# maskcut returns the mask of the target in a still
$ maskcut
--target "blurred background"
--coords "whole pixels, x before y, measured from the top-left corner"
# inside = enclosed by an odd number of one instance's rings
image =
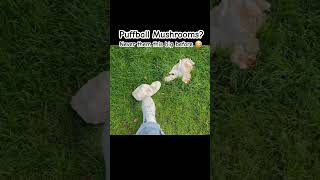
[[[0,180],[10,176],[37,179],[46,179],[50,178],[61,179],[79,178],[90,179],[104,179],[104,164],[100,141],[102,133],[100,126],[87,125],[71,108],[70,103],[71,98],[82,85],[102,71],[109,68],[108,60],[109,24],[109,2],[100,0],[70,0],[66,1],[30,0],[17,1],[13,0],[1,0],[0,5],[0,134]]]
[[[271,10],[267,23],[258,35],[260,43],[260,52],[257,59],[257,66],[248,70],[241,70],[230,62],[230,51],[223,49],[218,49],[212,58],[213,62],[211,75],[212,79],[212,118],[211,123],[212,127],[211,134],[211,176],[213,180],[228,179],[267,179],[320,179],[320,86],[320,63],[319,59],[320,43],[320,0],[270,0]],[[211,0],[212,6],[218,5],[219,1]]]

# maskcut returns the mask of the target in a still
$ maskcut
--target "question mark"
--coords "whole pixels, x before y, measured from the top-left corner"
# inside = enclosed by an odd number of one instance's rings
[[[203,30],[199,30],[198,32],[200,36],[200,39],[202,39],[203,34],[204,36],[204,31]]]

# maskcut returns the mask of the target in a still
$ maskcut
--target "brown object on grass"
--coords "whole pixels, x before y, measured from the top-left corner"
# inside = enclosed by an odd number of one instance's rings
[[[255,66],[256,62],[256,57],[259,50],[259,41],[256,36],[257,33],[265,23],[267,17],[266,12],[270,10],[270,4],[265,0],[222,0],[219,5],[215,7],[211,10],[210,17],[210,25],[211,29],[210,36],[211,45],[223,48],[229,48],[232,50],[231,59],[232,62],[238,65],[241,69],[245,69],[249,67]],[[213,51],[216,50],[214,46]]]

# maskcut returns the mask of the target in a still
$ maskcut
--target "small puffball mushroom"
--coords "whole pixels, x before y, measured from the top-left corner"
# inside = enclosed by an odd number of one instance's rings
[[[132,93],[132,96],[138,101],[142,101],[144,98],[149,96],[150,97],[154,95],[160,88],[161,87],[161,83],[158,81],[153,82],[151,85],[146,84],[142,84],[135,89]]]

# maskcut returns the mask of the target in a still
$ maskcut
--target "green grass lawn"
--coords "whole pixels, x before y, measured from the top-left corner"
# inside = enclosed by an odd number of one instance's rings
[[[101,132],[100,127],[85,124],[82,120],[71,108],[69,103],[73,94],[91,78],[108,67],[107,61],[108,51],[108,9],[106,1],[96,0],[76,1],[78,0],[62,1],[30,0],[23,1],[1,0],[0,5],[0,133],[0,179],[6,179],[10,176],[14,179],[48,179],[78,179],[82,176],[93,177],[97,179],[103,179],[104,173],[104,163],[100,145]]]
[[[272,5],[270,17],[265,27],[259,35],[261,49],[256,68],[248,70],[241,70],[236,66],[232,65],[229,59],[228,52],[224,50],[218,50],[213,67],[213,103],[212,122],[211,173],[212,179],[217,180],[233,179],[238,180],[254,179],[267,180],[285,179],[289,180],[314,179],[320,179],[320,55],[320,35],[320,0],[271,0]]]
[[[111,46],[110,57],[111,78],[110,101],[111,134],[135,134],[142,122],[141,102],[136,101],[131,94],[133,90],[141,84],[150,84],[155,81],[159,80],[162,85],[159,91],[153,97],[157,109],[156,114],[157,120],[166,134],[209,134],[210,112],[210,50],[207,45],[200,49],[192,48],[123,48],[116,46]],[[186,84],[182,82],[181,78],[168,82],[164,82],[163,79],[180,59],[186,57],[190,58],[195,62],[195,66],[191,73],[192,79],[190,83]]]

